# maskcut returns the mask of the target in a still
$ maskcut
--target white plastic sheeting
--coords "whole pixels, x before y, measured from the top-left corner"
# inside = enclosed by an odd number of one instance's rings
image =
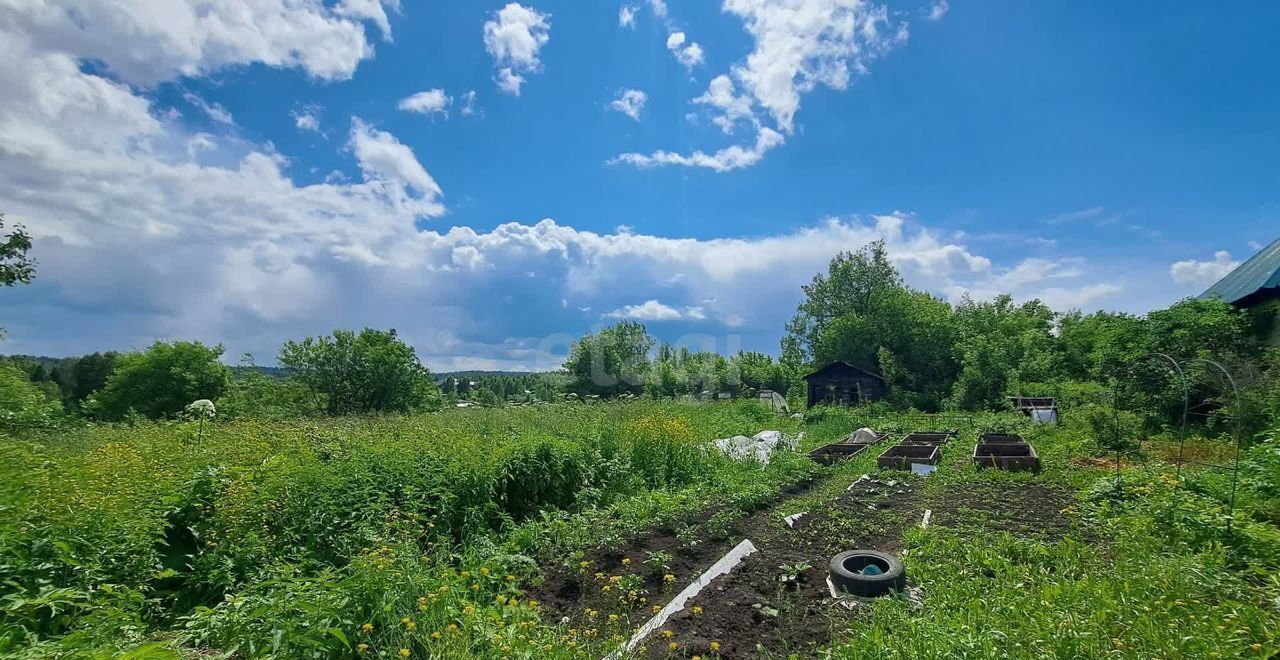
[[[716,447],[731,457],[740,460],[754,459],[765,465],[769,463],[772,452],[779,447],[795,450],[799,447],[800,441],[803,437],[803,433],[793,437],[776,430],[762,431],[751,437],[740,435],[713,441]]]
[[[863,427],[857,430],[853,435],[853,442],[870,444],[876,442],[877,434],[870,428]]]

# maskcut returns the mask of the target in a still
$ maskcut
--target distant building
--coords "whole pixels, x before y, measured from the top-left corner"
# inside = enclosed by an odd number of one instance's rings
[[[885,398],[887,394],[887,387],[882,377],[868,371],[843,362],[834,362],[806,376],[807,390],[807,405],[812,407],[820,403],[849,406]]]
[[[1271,344],[1280,345],[1280,239],[1277,239],[1220,280],[1203,293],[1200,298],[1219,298],[1239,308],[1247,310],[1252,314],[1258,327]]]

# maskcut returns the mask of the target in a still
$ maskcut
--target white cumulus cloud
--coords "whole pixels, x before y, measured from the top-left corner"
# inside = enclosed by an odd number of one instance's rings
[[[634,120],[639,121],[641,113],[647,101],[647,95],[642,90],[626,89],[620,92],[618,97],[609,104],[611,108],[629,116]]]
[[[1233,270],[1240,266],[1240,262],[1233,259],[1230,253],[1226,251],[1218,251],[1214,253],[1214,259],[1203,261],[1193,259],[1180,261],[1173,263],[1170,268],[1170,275],[1175,283],[1190,287],[1208,288]]]
[[[666,46],[686,69],[691,69],[702,62],[704,58],[703,48],[697,42],[688,42],[685,32],[677,31],[669,34]]]
[[[440,114],[447,116],[447,109],[453,100],[441,89],[437,88],[417,93],[400,100],[397,106],[399,110],[427,115]]]
[[[495,80],[502,91],[518,96],[525,78],[522,74],[536,72],[541,69],[539,50],[549,42],[550,15],[512,2],[494,13],[491,19],[485,22],[483,28],[485,46],[498,68]]]
[[[315,106],[311,106],[298,110],[291,111],[291,115],[294,119],[295,125],[300,131],[320,132],[319,108]]]
[[[259,62],[267,66],[297,68],[320,79],[350,79],[359,63],[373,54],[362,23],[370,19],[389,35],[382,4],[375,0],[345,1],[333,8],[313,1],[269,0],[208,2],[204,0],[168,0],[159,3],[142,0],[19,0],[8,2],[0,13],[11,32],[25,35],[37,49],[71,53],[79,58],[101,61],[125,82],[148,86],[181,76],[197,76],[229,66]]]
[[[660,164],[705,167],[721,172],[756,164],[768,148],[776,147],[793,131],[802,96],[820,85],[844,91],[857,76],[867,74],[871,62],[908,40],[907,24],[891,17],[886,7],[867,0],[723,0],[723,10],[740,18],[754,45],[752,51],[726,73],[713,78],[706,92],[692,100],[712,111],[712,121],[728,134],[744,120],[757,127],[755,146],[735,145],[714,152],[725,157],[709,156],[701,149],[688,156],[662,150],[649,155],[623,154],[610,161],[644,167]],[[667,47],[688,67],[702,61],[702,50],[696,43],[687,45],[684,32],[670,30]],[[762,131],[765,119],[773,124]]]
[[[692,320],[703,320],[707,317],[701,307],[687,307],[682,310],[664,304],[655,299],[651,299],[637,305],[628,305],[604,314],[605,318],[660,322],[665,321]]]

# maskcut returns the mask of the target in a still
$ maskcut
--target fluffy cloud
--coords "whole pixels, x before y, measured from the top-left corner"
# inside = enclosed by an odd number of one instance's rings
[[[495,79],[500,90],[517,96],[525,79],[522,73],[537,72],[541,67],[539,51],[549,41],[550,15],[512,2],[494,13],[492,19],[483,23],[484,43],[487,51],[493,58],[498,69]]]
[[[947,0],[936,0],[927,10],[924,14],[926,20],[933,21],[939,21],[947,14],[950,8]]]
[[[904,214],[829,219],[775,236],[706,240],[645,235],[621,229],[609,234],[586,231],[548,221],[502,224],[486,232],[429,224],[445,214],[442,187],[408,143],[368,122],[352,117],[343,151],[358,181],[338,173],[322,182],[302,183],[289,176],[287,155],[232,133],[194,132],[129,85],[85,70],[79,63],[92,52],[49,46],[16,29],[0,30],[0,209],[33,233],[41,271],[34,285],[4,291],[4,323],[11,333],[5,352],[59,354],[144,347],[156,339],[186,338],[225,344],[231,357],[250,350],[267,363],[284,340],[348,327],[396,327],[433,368],[554,368],[576,336],[631,308],[667,306],[681,315],[654,330],[688,328],[722,342],[711,347],[729,350],[734,336],[751,348],[771,350],[805,283],[836,253],[882,238],[909,283],[948,296],[1013,284],[1019,297],[1035,296],[1047,286],[1064,298],[1088,299],[1099,285],[1071,272],[1072,266],[998,265],[955,240],[945,240]],[[747,156],[716,153],[708,167],[729,167]],[[140,52],[157,48],[151,43],[137,43]]]
[[[716,151],[729,161],[699,151],[687,156],[663,150],[650,155],[624,154],[610,161],[646,167],[660,164],[705,167],[721,172],[756,164],[768,148],[776,147],[792,132],[802,96],[820,85],[844,91],[856,76],[866,73],[871,62],[908,39],[907,24],[891,19],[886,7],[864,0],[724,0],[723,10],[739,17],[754,41],[753,50],[727,73],[714,77],[705,93],[693,100],[711,109],[713,122],[728,134],[739,122],[747,121],[757,127],[755,147],[736,145]],[[683,32],[671,31],[667,46],[689,68],[703,59],[701,49],[696,43],[685,46],[686,38]],[[772,127],[762,127],[766,118],[772,122]]]
[[[320,132],[319,107],[311,106],[303,109],[291,112],[291,115],[294,119],[296,128],[302,131],[316,132]]]
[[[392,41],[392,36],[389,21],[384,5],[398,12],[400,8],[399,0],[342,0],[334,7],[334,12],[338,15],[356,19],[371,21],[377,25],[381,32],[385,41]]]
[[[629,116],[634,120],[639,121],[641,113],[647,101],[647,95],[643,91],[632,89],[625,89],[620,92],[618,97],[609,104],[611,108]]]
[[[735,145],[719,150],[713,154],[697,151],[688,155],[662,150],[650,154],[632,153],[624,153],[610,160],[607,164],[627,164],[643,168],[673,165],[705,168],[720,173],[751,166],[760,161],[767,151],[783,143],[785,139],[781,134],[767,127],[760,127],[755,144],[749,147]]]
[[[1240,261],[1234,260],[1228,251],[1216,251],[1212,261],[1186,260],[1173,263],[1170,268],[1170,275],[1175,283],[1189,287],[1208,288],[1233,270],[1240,266]]]
[[[744,62],[734,67],[733,74],[772,117],[780,130],[790,134],[801,96],[821,84],[836,90],[845,90],[854,75],[865,73],[870,62],[907,39],[906,24],[893,24],[885,7],[863,0],[725,0],[724,10],[740,17],[756,45]]]
[[[453,100],[443,90],[438,88],[417,93],[400,100],[397,106],[401,111],[413,112],[426,115],[435,114],[441,114],[447,116],[447,109]],[[468,100],[473,102],[473,98]]]
[[[375,0],[346,0],[332,9],[321,3],[286,0],[256,0],[252,2],[208,2],[201,0],[168,0],[159,4],[142,0],[19,0],[5,3],[3,11],[9,34],[25,34],[38,49],[73,53],[79,58],[101,61],[120,78],[132,84],[151,85],[180,76],[196,76],[229,66],[259,62],[269,66],[297,68],[321,80],[350,78],[360,61],[372,55],[362,22],[371,19],[389,36],[383,5]]]
[[[680,30],[669,34],[666,46],[686,69],[691,69],[702,62],[704,58],[703,48],[697,42],[687,42],[686,34]]]
[[[606,318],[657,322],[668,321],[688,320],[697,321],[706,319],[706,315],[701,307],[687,307],[682,310],[663,304],[654,298],[638,305],[629,305],[605,314]]]
[[[637,9],[634,5],[624,5],[619,9],[618,20],[619,26],[634,29],[635,25],[635,17]]]
[[[744,120],[759,126],[752,110],[752,99],[746,96],[737,94],[732,79],[727,75],[720,75],[712,80],[706,93],[693,99],[694,103],[710,106],[718,111],[712,121],[717,125],[727,134],[732,133],[738,122]]]
[[[404,145],[390,133],[374,129],[356,117],[352,119],[350,145],[365,176],[366,181],[391,184],[384,189],[385,194],[402,196],[400,200],[408,199],[420,202],[420,206],[410,207],[416,214],[434,216],[442,214],[444,209],[435,200],[443,193],[436,182],[419,162],[410,148]],[[406,193],[405,187],[414,189],[420,193],[421,197],[414,199]]]

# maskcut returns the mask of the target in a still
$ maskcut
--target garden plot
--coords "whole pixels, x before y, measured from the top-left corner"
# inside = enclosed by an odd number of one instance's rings
[[[852,548],[873,549],[896,554],[902,550],[902,531],[919,520],[921,511],[917,492],[920,480],[896,481],[871,478],[858,480],[849,488],[815,498],[809,513],[789,529],[773,511],[751,517],[740,530],[759,550],[730,573],[717,578],[668,621],[666,626],[647,642],[650,657],[665,657],[674,642],[678,656],[719,654],[723,658],[757,657],[757,646],[776,653],[798,653],[803,657],[812,655],[815,649],[830,643],[832,630],[852,620],[853,614],[832,600],[825,578],[831,556]]]
[[[550,621],[566,617],[571,630],[625,640],[678,592],[745,538],[757,548],[730,572],[715,578],[639,646],[651,657],[674,655],[681,656],[755,657],[757,645],[777,652],[807,653],[830,642],[832,629],[855,616],[831,600],[825,580],[828,562],[833,555],[853,547],[896,553],[902,549],[902,530],[918,522],[922,511],[917,493],[921,480],[901,481],[866,477],[849,484],[849,479],[829,481],[813,494],[797,489],[782,496],[772,507],[741,519],[723,540],[691,540],[666,531],[637,539],[627,547],[590,551],[574,564],[546,567],[544,583],[530,596],[542,601]],[[808,514],[786,526],[777,507],[803,496]]]
[[[1030,483],[999,481],[975,481],[947,485],[938,496],[931,498],[929,506],[932,510],[931,525],[985,532],[1000,531],[1052,541],[1063,539],[1070,529],[1070,521],[1065,512],[1075,501],[1073,493],[1067,488]]]

